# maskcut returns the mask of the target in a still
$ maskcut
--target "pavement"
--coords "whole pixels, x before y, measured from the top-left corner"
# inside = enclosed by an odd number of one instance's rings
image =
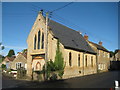
[[[109,72],[100,73],[96,74],[90,75],[79,77],[68,79],[55,81],[39,82],[27,81],[19,80],[15,80],[15,79],[4,76],[2,78],[2,86],[3,90],[5,88],[115,88],[115,80],[116,80],[120,81],[119,75],[120,77],[120,71],[111,71]]]

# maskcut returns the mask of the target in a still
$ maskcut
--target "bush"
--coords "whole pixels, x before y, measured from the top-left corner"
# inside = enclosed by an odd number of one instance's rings
[[[6,69],[6,65],[2,64],[1,67],[2,69]]]
[[[58,73],[59,76],[62,80],[63,73],[64,75],[64,70],[60,70]]]
[[[26,77],[26,70],[23,68],[19,68],[17,71],[17,78],[22,79]]]
[[[50,78],[50,80],[54,81],[57,80],[57,74],[53,73],[52,74]]]

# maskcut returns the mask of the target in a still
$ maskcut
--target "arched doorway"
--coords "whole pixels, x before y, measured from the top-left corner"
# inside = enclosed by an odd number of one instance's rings
[[[41,66],[40,62],[37,62],[36,66],[36,70],[39,71],[41,70]]]
[[[45,62],[44,58],[39,56],[35,56],[33,59],[32,64],[33,71],[41,71],[42,70],[45,63]]]

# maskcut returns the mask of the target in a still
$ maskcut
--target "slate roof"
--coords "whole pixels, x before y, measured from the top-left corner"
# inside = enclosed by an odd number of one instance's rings
[[[50,20],[48,27],[49,25],[50,29],[53,33],[55,38],[58,38],[62,44],[63,44],[65,48],[68,48],[77,50],[86,52],[96,54],[94,51],[86,41],[82,35],[77,31],[74,30],[67,27],[52,20]]]
[[[95,47],[97,47],[98,50],[102,50],[108,52],[109,52],[107,49],[100,45],[92,42],[90,41],[88,42],[92,43]]]

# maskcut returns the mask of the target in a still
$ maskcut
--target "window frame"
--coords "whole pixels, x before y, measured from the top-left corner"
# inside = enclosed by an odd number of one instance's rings
[[[91,67],[93,67],[94,66],[93,61],[93,56],[91,56]]]
[[[34,39],[34,50],[36,50],[36,46],[37,42],[36,44],[37,40],[37,36],[35,34]]]
[[[80,54],[78,54],[78,65],[80,68]]]
[[[42,37],[41,44],[41,49],[44,49],[44,33],[42,31],[41,39]]]
[[[88,58],[86,54],[85,57],[85,64],[86,62],[85,67],[89,66],[86,64],[88,64],[87,61]]]
[[[40,47],[41,43],[41,39],[40,41],[41,35],[41,31],[39,29],[38,34],[38,45],[37,49],[38,49],[42,48]]]
[[[72,64],[72,54],[73,53],[69,52],[69,65],[71,68]]]

